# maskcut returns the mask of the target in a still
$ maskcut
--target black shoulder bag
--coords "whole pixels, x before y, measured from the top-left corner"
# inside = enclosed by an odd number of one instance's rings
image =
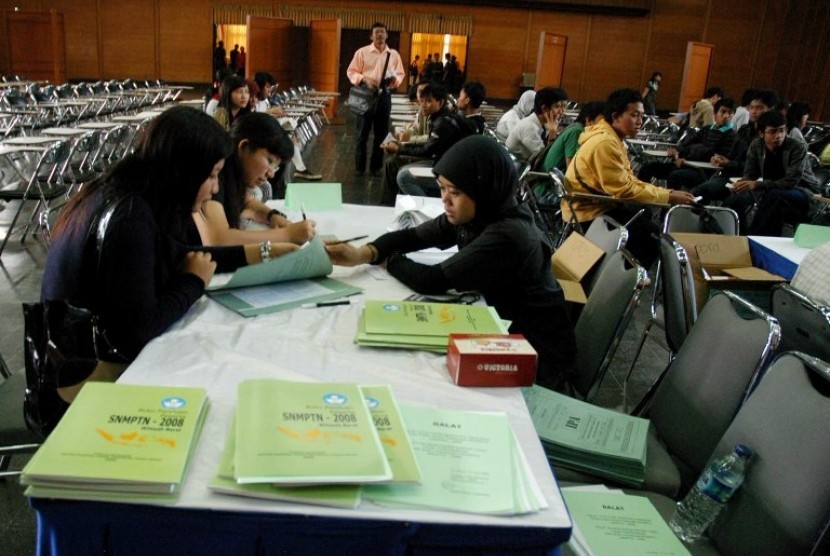
[[[356,115],[361,116],[374,113],[381,89],[372,89],[363,83],[351,87],[346,103],[351,111]],[[387,51],[387,54],[382,73],[382,86],[385,87],[385,78],[391,53]]]
[[[24,417],[28,428],[44,436],[48,435],[60,419],[68,406],[57,393],[58,388],[79,383],[91,374],[100,360],[127,363],[127,359],[110,343],[105,332],[100,325],[98,317],[92,310],[75,306],[63,300],[50,300],[34,303],[24,303],[24,349],[26,382],[27,386],[24,398]],[[87,236],[87,249],[93,248],[96,258],[96,280],[100,272],[101,251],[107,227],[112,216],[128,195],[107,201],[95,217]]]

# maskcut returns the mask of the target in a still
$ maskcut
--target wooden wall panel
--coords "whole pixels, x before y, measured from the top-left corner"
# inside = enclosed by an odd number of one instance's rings
[[[488,96],[496,98],[516,98],[524,69],[528,13],[519,10],[487,9],[480,8],[476,11],[474,31],[468,42],[469,53],[467,63],[467,77],[481,81],[486,87]],[[535,48],[532,57],[535,65]]]
[[[568,36],[563,85],[572,98],[585,101],[606,96],[615,86],[641,88],[652,71],[661,70],[665,76],[658,98],[658,108],[669,109],[678,104],[687,41],[713,43],[715,50],[709,84],[722,86],[735,98],[748,86],[773,87],[784,96],[812,101],[816,118],[830,118],[830,76],[830,2],[814,0],[732,0],[726,4],[712,0],[653,0],[652,13],[644,18],[460,5],[425,5],[375,0],[303,0],[302,5],[332,8],[467,15],[473,17],[473,32],[469,39],[468,77],[483,81],[491,98],[515,99],[522,72],[534,72],[539,32],[548,31]],[[68,79],[131,78],[204,83],[209,79],[213,4],[234,4],[276,7],[290,0],[0,0],[0,8],[45,11],[54,8],[65,13]],[[7,41],[0,35],[0,72],[7,72],[10,66]],[[406,55],[408,44],[399,49]]]
[[[133,0],[126,2],[119,0],[98,0],[101,53],[101,79],[155,79],[158,73],[156,66],[156,2],[152,0]]]
[[[211,5],[202,0],[159,1],[159,31],[160,71],[165,80],[171,82],[208,82],[212,80],[212,51],[213,32],[211,23],[212,13]]]
[[[612,90],[623,87],[641,90],[644,84],[641,79],[645,49],[643,38],[647,35],[649,21],[645,18],[628,18],[623,26],[614,18],[606,16],[593,16],[591,36],[584,70],[586,78],[582,98],[589,99],[605,99]],[[657,93],[661,103],[666,101]]]

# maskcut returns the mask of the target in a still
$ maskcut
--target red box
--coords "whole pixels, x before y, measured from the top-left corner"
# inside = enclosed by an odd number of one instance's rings
[[[478,335],[474,334],[450,334],[447,355],[447,368],[455,384],[464,386],[516,387],[533,385],[536,376],[537,353],[522,334],[499,335],[495,334]]]

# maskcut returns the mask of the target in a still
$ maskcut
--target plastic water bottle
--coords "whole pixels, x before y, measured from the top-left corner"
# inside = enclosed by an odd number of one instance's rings
[[[716,518],[734,492],[740,487],[744,480],[746,464],[752,455],[752,450],[745,445],[736,444],[732,453],[714,461],[705,469],[690,492],[677,506],[674,514],[669,522],[669,526],[676,535],[685,542],[693,542],[699,538]]]

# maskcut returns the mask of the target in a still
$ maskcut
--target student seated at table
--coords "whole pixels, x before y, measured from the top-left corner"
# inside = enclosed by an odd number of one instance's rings
[[[480,108],[485,99],[486,93],[485,87],[481,82],[475,81],[466,81],[462,87],[457,101],[456,110],[465,117],[465,120],[473,133],[478,134],[483,134],[486,127],[486,120]]]
[[[489,305],[494,306],[500,316],[512,322],[510,332],[523,334],[539,353],[537,383],[554,388],[562,386],[574,364],[575,346],[573,328],[566,313],[563,295],[551,272],[551,247],[537,228],[527,206],[518,204],[516,198],[518,179],[514,164],[501,146],[491,139],[473,135],[462,140],[449,149],[433,169],[440,187],[445,213],[417,227],[389,233],[359,248],[345,244],[326,246],[334,264],[350,266],[371,263],[385,266],[389,273],[417,292],[424,294],[443,294],[452,289],[461,292],[479,290]],[[434,266],[418,264],[403,254],[431,247],[447,248],[457,244],[460,250],[443,262]]]
[[[743,178],[732,185],[731,195],[724,200],[724,206],[735,209],[740,218],[742,232],[751,235],[780,236],[784,223],[795,224],[807,222],[811,198],[818,190],[818,184],[810,164],[805,143],[788,136],[786,117],[777,111],[769,111],[759,117],[757,122],[758,136],[749,146]],[[750,208],[757,203],[757,209],[751,223],[747,224],[747,216]]]
[[[774,109],[779,100],[776,93],[770,90],[761,90],[753,89],[744,94],[749,98],[748,107],[748,114],[749,122],[737,129],[734,142],[728,155],[715,154],[710,160],[711,164],[721,168],[720,174],[692,188],[692,195],[701,197],[701,203],[707,205],[714,200],[724,200],[729,196],[730,190],[726,187],[731,177],[738,177],[742,175],[745,166],[750,143],[757,138],[756,122],[761,115]]]
[[[689,128],[677,147],[667,148],[667,156],[673,158],[674,162],[666,162],[662,160],[650,161],[643,164],[639,173],[639,178],[650,183],[654,179],[666,179],[669,188],[691,189],[704,181],[706,177],[699,169],[684,167],[685,160],[704,162],[709,162],[714,155],[729,155],[735,139],[735,132],[730,122],[736,106],[733,100],[727,97],[716,101],[714,109],[715,114],[713,123],[700,129]]]
[[[568,221],[572,218],[572,206],[577,220],[586,229],[599,214],[606,214],[621,224],[627,224],[643,205],[650,203],[688,204],[693,202],[692,194],[684,191],[666,189],[638,180],[633,173],[624,139],[636,137],[642,125],[644,113],[641,93],[631,89],[619,89],[611,93],[605,103],[604,118],[580,136],[580,147],[566,171],[567,185],[571,192],[604,196],[632,202],[629,206],[591,199],[572,199],[570,205],[563,200],[560,204],[563,220]],[[626,247],[647,270],[656,259],[659,246],[655,235],[660,229],[648,215],[644,214],[634,219],[628,226],[629,238]]]
[[[255,112],[239,117],[231,127],[230,134],[233,145],[233,150],[219,176],[220,188],[213,198],[203,203],[192,215],[204,245],[236,245],[267,241],[303,244],[314,234],[314,220],[308,220],[292,223],[278,210],[271,208],[253,196],[252,192],[261,183],[274,177],[280,164],[292,157],[294,145],[276,118],[268,114]],[[260,230],[242,229],[244,221],[253,221],[268,227]]]
[[[252,110],[250,102],[251,96],[249,87],[245,79],[236,75],[230,75],[222,81],[219,104],[213,113],[213,116],[225,130],[228,130],[236,118],[251,112]]]
[[[193,303],[202,296],[215,270],[230,271],[240,266],[261,261],[261,248],[257,245],[202,249],[190,215],[217,190],[219,174],[232,149],[228,136],[217,122],[200,110],[183,106],[171,108],[152,120],[134,153],[126,157],[101,177],[87,184],[69,200],[57,221],[43,276],[41,298],[45,301],[62,301],[91,311],[98,319],[98,326],[109,347],[96,366],[89,368],[61,369],[67,373],[59,378],[58,392],[64,400],[71,401],[87,380],[113,381],[147,344],[185,314]],[[93,225],[109,202],[121,198],[109,220],[99,254]]]

